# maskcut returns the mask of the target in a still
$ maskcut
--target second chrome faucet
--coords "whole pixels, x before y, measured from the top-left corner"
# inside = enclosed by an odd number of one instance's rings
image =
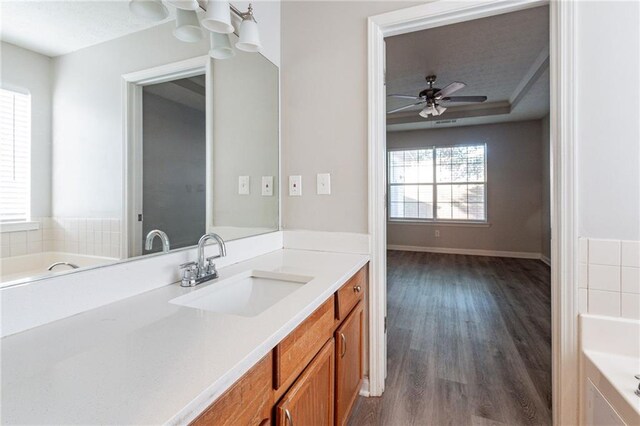
[[[217,278],[218,276],[217,270],[213,260],[226,256],[226,246],[224,240],[218,234],[212,233],[207,233],[199,239],[197,251],[197,261],[188,262],[180,265],[180,269],[184,269],[181,282],[181,286],[186,287],[192,287],[207,281]],[[205,259],[204,248],[208,241],[215,240],[219,247],[219,254]]]

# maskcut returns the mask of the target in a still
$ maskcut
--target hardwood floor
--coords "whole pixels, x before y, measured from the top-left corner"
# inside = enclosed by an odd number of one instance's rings
[[[540,261],[533,260],[394,251],[388,251],[388,374],[385,393],[379,398],[359,398],[350,419],[350,425],[551,425],[551,346],[550,269]]]

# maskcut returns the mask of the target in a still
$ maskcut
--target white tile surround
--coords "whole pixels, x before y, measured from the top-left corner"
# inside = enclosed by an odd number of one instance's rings
[[[578,266],[579,308],[580,312],[592,314],[635,319],[640,319],[640,241],[627,241],[579,238],[579,262]]]
[[[52,218],[47,217],[31,219],[40,224],[39,229],[26,231],[4,232],[0,234],[0,257],[4,258],[44,252],[60,252],[116,258],[120,258],[121,230],[120,219],[116,218]]]

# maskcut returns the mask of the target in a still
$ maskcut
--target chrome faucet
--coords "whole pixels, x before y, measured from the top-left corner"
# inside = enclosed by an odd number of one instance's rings
[[[216,267],[212,260],[226,256],[226,246],[224,240],[218,234],[212,233],[207,233],[199,239],[197,251],[197,262],[190,262],[180,265],[180,269],[185,269],[181,282],[181,286],[186,287],[192,287],[207,281],[217,278],[218,274]],[[215,240],[219,247],[219,254],[205,259],[204,254],[204,248],[209,240]]]
[[[153,246],[153,242],[156,237],[160,238],[162,242],[162,248],[164,253],[168,253],[170,250],[170,242],[168,237],[166,233],[160,230],[156,229],[151,231],[147,234],[145,244],[145,248],[147,251],[152,250]]]

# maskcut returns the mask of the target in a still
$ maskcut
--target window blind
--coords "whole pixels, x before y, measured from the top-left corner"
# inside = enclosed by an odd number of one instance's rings
[[[28,221],[30,217],[30,188],[31,102],[30,95],[0,88],[0,222],[15,222]]]

